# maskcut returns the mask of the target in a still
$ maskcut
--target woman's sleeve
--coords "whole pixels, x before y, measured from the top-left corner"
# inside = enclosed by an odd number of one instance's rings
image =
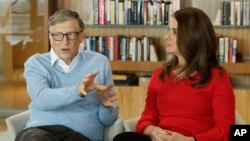
[[[235,123],[235,99],[232,87],[227,73],[223,73],[221,77],[218,77],[214,79],[214,88],[212,104],[213,109],[214,113],[214,119],[215,125],[212,129],[202,133],[194,135],[197,140],[198,141],[228,141],[229,139],[229,131],[230,125]]]
[[[156,106],[157,104],[156,105],[157,96],[156,85],[159,80],[158,79],[159,75],[159,71],[155,70],[149,82],[147,93],[146,102],[143,113],[142,112],[141,117],[137,124],[136,129],[137,132],[142,133],[144,129],[147,125],[157,125],[158,121],[158,114]]]

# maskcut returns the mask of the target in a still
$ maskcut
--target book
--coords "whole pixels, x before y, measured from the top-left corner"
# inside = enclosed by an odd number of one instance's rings
[[[100,25],[104,25],[105,23],[105,0],[99,0],[98,7],[98,22]]]
[[[219,37],[219,53],[218,54],[219,62],[224,63],[225,59],[224,57],[225,49],[225,41],[224,37]]]
[[[150,61],[155,62],[159,61],[158,60],[157,52],[156,51],[156,47],[155,46],[151,44],[150,47]]]
[[[111,0],[110,3],[110,24],[115,24],[115,1]]]
[[[98,2],[98,0],[93,0],[93,22],[94,24],[98,24],[99,22],[98,23],[99,16],[98,9],[99,9],[98,5],[99,7]]]

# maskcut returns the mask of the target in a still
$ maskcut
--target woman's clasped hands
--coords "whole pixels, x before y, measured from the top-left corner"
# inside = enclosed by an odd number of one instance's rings
[[[190,136],[185,136],[177,132],[175,132],[168,130],[163,129],[157,126],[149,125],[149,127],[148,125],[144,131],[144,134],[149,135],[152,141],[195,141],[195,138]]]

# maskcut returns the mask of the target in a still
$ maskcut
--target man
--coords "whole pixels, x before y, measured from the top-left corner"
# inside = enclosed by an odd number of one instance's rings
[[[95,52],[85,51],[79,47],[83,37],[84,23],[79,17],[78,13],[70,10],[59,10],[50,17],[48,22],[49,28],[49,40],[51,45],[51,49],[49,53],[39,54],[34,55],[25,62],[25,70],[24,75],[27,85],[28,93],[32,101],[29,106],[31,114],[25,129],[18,134],[15,141],[90,141],[88,140],[98,141],[103,140],[103,130],[105,126],[109,126],[116,120],[118,113],[118,108],[116,104],[116,97],[113,88],[112,72],[110,68],[109,61],[106,57]]]

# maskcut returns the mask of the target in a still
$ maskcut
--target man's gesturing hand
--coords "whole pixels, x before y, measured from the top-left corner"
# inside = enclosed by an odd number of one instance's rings
[[[103,106],[108,107],[115,107],[117,106],[116,102],[117,98],[115,94],[115,92],[113,86],[115,85],[111,84],[107,86],[105,86],[98,84],[97,83],[95,87],[97,90],[97,95]]]
[[[81,96],[86,96],[88,92],[89,92],[95,89],[95,85],[97,84],[94,83],[94,79],[98,73],[98,71],[93,71],[95,72],[92,72],[86,75],[82,80],[78,86],[78,94]]]

